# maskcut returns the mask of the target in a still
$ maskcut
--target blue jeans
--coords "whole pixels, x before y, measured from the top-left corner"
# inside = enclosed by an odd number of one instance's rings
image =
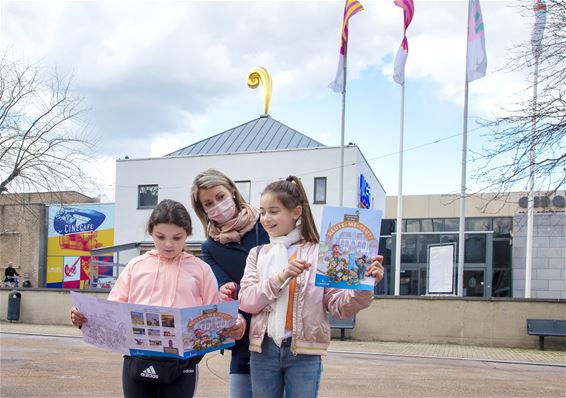
[[[288,398],[317,398],[322,370],[322,361],[320,355],[294,355],[291,351],[291,337],[284,340],[279,348],[272,339],[266,336],[262,345],[262,353],[251,352],[250,364],[253,396],[255,398],[280,398],[284,396]]]
[[[250,374],[242,374],[233,373],[230,374],[229,391],[229,398],[251,398],[252,394],[251,381]]]

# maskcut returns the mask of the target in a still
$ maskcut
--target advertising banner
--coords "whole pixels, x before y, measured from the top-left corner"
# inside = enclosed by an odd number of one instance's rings
[[[81,289],[88,288],[90,283],[90,250],[114,245],[114,204],[89,203],[85,204],[53,205],[49,206],[48,228],[47,257],[46,288],[60,288]],[[111,285],[114,277],[112,267],[94,267],[94,280],[100,279]],[[93,258],[96,260],[113,262],[113,255],[100,256]]]

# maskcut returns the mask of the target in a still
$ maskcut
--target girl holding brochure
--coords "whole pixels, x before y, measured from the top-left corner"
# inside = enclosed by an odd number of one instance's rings
[[[374,292],[366,290],[348,290],[314,287],[319,237],[304,188],[298,176],[290,176],[284,181],[273,182],[265,188],[260,201],[261,223],[269,235],[271,243],[257,247],[250,252],[240,287],[240,308],[252,315],[250,330],[251,374],[253,395],[260,397],[297,397],[308,398],[317,396],[322,369],[321,356],[326,354],[331,336],[328,313],[339,319],[350,317],[370,305]],[[383,277],[382,256],[375,256],[365,274],[374,277],[376,285]]]
[[[201,221],[207,238],[201,245],[203,260],[211,266],[220,287],[220,295],[223,300],[236,300],[249,251],[254,247],[269,242],[269,237],[259,221],[259,211],[245,202],[235,183],[223,173],[214,169],[208,169],[198,174],[194,180],[191,191],[191,198],[192,206],[196,214]],[[252,398],[249,361],[250,357],[248,333],[231,348],[229,398]],[[248,323],[252,317],[248,314],[242,313]]]
[[[214,304],[220,301],[216,280],[209,266],[203,261],[184,251],[185,241],[192,231],[191,219],[187,210],[181,203],[171,200],[163,200],[156,207],[151,214],[146,227],[155,244],[156,249],[131,260],[119,276],[109,295],[108,300],[130,303],[180,308]],[[197,364],[200,358],[183,360],[163,358],[145,358],[125,356],[122,375],[123,392],[126,398],[141,397],[191,397],[195,394],[198,378]],[[243,336],[246,326],[244,318],[240,315],[234,326],[225,331],[225,335],[232,338],[239,339]],[[87,320],[75,306],[71,311],[71,322],[80,328]],[[173,380],[168,383],[160,382],[173,374]]]

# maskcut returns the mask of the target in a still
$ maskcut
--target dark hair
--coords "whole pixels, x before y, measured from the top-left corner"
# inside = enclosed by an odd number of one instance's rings
[[[302,224],[302,232],[304,240],[311,243],[319,243],[320,237],[316,227],[306,193],[299,177],[295,176],[289,176],[286,180],[273,182],[267,185],[262,194],[269,193],[274,194],[287,210],[292,211],[298,206],[302,206],[302,212],[300,217]]]
[[[185,206],[179,202],[169,199],[164,199],[158,203],[150,215],[147,225],[147,230],[150,235],[157,224],[174,224],[184,229],[187,233],[187,235],[191,235],[192,231],[192,224],[190,216]]]

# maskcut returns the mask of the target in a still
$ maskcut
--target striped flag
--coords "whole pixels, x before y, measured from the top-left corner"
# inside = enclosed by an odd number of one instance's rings
[[[544,0],[536,0],[534,7],[535,17],[535,23],[533,29],[531,42],[534,55],[537,59],[540,55],[542,48],[541,44],[546,23],[547,11],[546,4]]]
[[[469,0],[469,9],[468,38],[467,76],[468,82],[484,77],[486,73],[487,62],[485,42],[484,25],[479,0]]]
[[[333,91],[343,93],[344,91],[344,67],[345,57],[347,53],[348,33],[348,22],[351,17],[364,9],[360,2],[353,0],[346,0],[344,11],[343,23],[342,27],[340,52],[339,63],[335,80],[328,85]]]
[[[406,35],[406,31],[412,20],[414,15],[414,4],[413,0],[394,0],[394,4],[403,9],[404,17],[404,36],[400,47],[395,58],[393,79],[399,84],[403,84],[405,79],[405,65],[407,60],[408,54],[408,43]]]

